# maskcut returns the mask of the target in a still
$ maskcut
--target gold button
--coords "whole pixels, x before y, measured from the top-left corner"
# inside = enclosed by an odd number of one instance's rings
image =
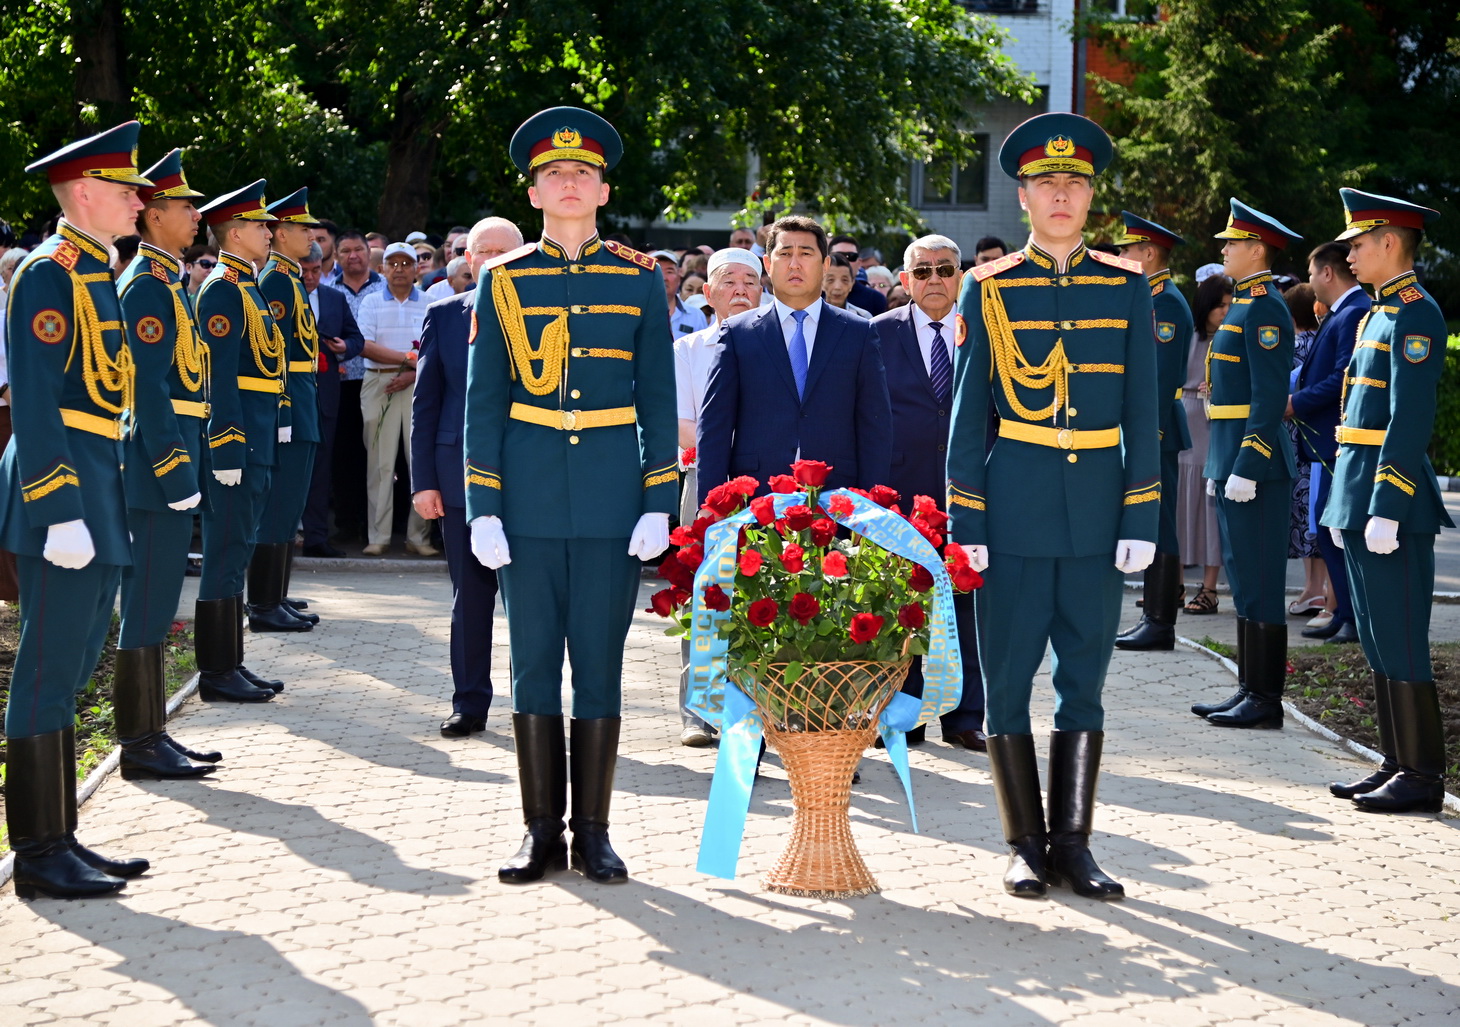
[[[1061,276],[1058,280],[1058,284],[1063,287],[1064,286],[1068,286],[1072,283],[1070,277],[1066,276]]]
[[[571,435],[569,439],[570,444],[577,445],[579,442],[579,437],[575,435]]]
[[[572,348],[570,351],[570,355],[574,357],[580,357],[584,354],[581,348]]]
[[[1078,458],[1077,454],[1073,453],[1068,454],[1067,459],[1071,464],[1078,462]]]
[[[575,389],[570,392],[570,397],[574,399],[581,398],[581,392]]]
[[[1059,323],[1060,330],[1073,330],[1075,327],[1075,322],[1067,320]]]
[[[569,312],[573,314],[582,314],[586,312],[586,308],[582,305],[575,305],[577,304],[569,306]]]
[[[1078,411],[1074,408],[1070,408],[1066,411],[1070,417],[1078,416]]]
[[[582,265],[576,264],[570,264],[569,269],[570,273],[580,273],[584,270]]]

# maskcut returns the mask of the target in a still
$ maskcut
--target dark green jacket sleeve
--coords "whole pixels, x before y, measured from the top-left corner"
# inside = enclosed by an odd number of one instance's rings
[[[1368,514],[1403,522],[1410,512],[1417,488],[1424,487],[1429,473],[1425,457],[1431,439],[1436,411],[1437,391],[1444,367],[1448,331],[1437,307],[1427,302],[1406,303],[1396,319],[1390,350],[1389,423],[1380,451]]]
[[[1135,279],[1128,322],[1125,372],[1122,377],[1124,390],[1121,420],[1121,433],[1124,458],[1125,488],[1124,501],[1118,534],[1119,540],[1157,541],[1159,515],[1160,450],[1157,405],[1156,351],[1150,340],[1153,311],[1149,288],[1143,278]]]
[[[204,340],[211,349],[210,412],[208,439],[212,468],[216,470],[241,470],[246,465],[247,443],[242,406],[237,381],[241,347],[245,333],[242,309],[242,294],[238,288],[219,277],[206,279],[197,296],[197,318]]]
[[[987,510],[985,493],[991,374],[991,350],[982,314],[982,284],[969,273],[964,278],[958,305],[957,347],[955,353],[954,386],[947,468],[947,507],[952,523],[951,540],[963,545],[986,545],[988,541]]]
[[[482,516],[502,517],[502,445],[511,394],[510,359],[492,298],[491,274],[506,272],[498,267],[479,280],[469,343],[466,414],[465,418],[466,504],[468,522]]]
[[[1288,397],[1295,342],[1291,317],[1281,299],[1269,295],[1260,306],[1256,303],[1244,322],[1244,333],[1251,388],[1250,408],[1240,446],[1231,473],[1242,478],[1259,481],[1291,475],[1290,467],[1284,474],[1275,473],[1276,462],[1290,460],[1290,443],[1283,422]]]
[[[132,443],[129,448],[132,459],[142,458],[152,470],[168,504],[178,502],[199,493],[198,471],[191,458],[172,404],[170,384],[178,329],[172,293],[168,286],[150,274],[138,274],[127,283],[121,296],[121,304],[136,372]]]
[[[672,513],[678,509],[678,461],[676,392],[673,341],[669,328],[667,302],[661,273],[656,267],[636,330],[634,352],[634,390],[641,466],[644,488],[642,512]]]

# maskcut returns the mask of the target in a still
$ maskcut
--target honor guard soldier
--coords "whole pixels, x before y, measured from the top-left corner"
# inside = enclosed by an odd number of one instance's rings
[[[509,147],[515,165],[530,178],[529,200],[544,213],[542,239],[480,266],[469,364],[466,423],[466,503],[474,553],[484,565],[497,570],[508,618],[514,705],[513,722],[527,835],[521,848],[498,872],[504,882],[529,882],[569,862],[563,838],[567,785],[571,781],[571,865],[596,882],[622,881],[628,874],[608,839],[608,820],[620,724],[622,652],[638,594],[641,562],[664,552],[678,495],[674,361],[662,275],[651,257],[597,236],[596,213],[610,195],[604,177],[623,153],[619,134],[601,116],[562,106],[536,114],[517,130]],[[571,758],[565,767],[561,685],[565,642],[572,671]]]
[[[1012,851],[1004,888],[1023,898],[1044,895],[1048,884],[1067,884],[1081,896],[1118,900],[1124,888],[1100,869],[1088,849],[1103,740],[1102,690],[1119,621],[1125,574],[1145,570],[1154,555],[1160,499],[1155,352],[1150,289],[1139,263],[1085,248],[1082,237],[1096,176],[1112,158],[1112,143],[1101,127],[1081,116],[1053,112],[1023,122],[1002,144],[999,164],[1019,185],[1019,198],[1032,223],[1028,246],[970,270],[961,289],[948,479],[952,536],[986,577],[975,601],[986,693],[987,747],[1003,831]],[[1049,760],[1048,825],[1042,804],[1029,709],[1033,681],[1048,645],[1053,648],[1056,701]],[[993,447],[986,447],[991,405],[1000,417]]]
[[[1270,271],[1273,254],[1301,238],[1274,219],[1232,197],[1227,227],[1215,237],[1223,240],[1224,270],[1234,283],[1232,306],[1208,345],[1207,378],[1209,393],[1210,443],[1204,472],[1209,494],[1216,495],[1225,571],[1231,587],[1238,628],[1239,690],[1221,703],[1192,705],[1192,712],[1219,726],[1280,729],[1283,719],[1281,696],[1286,677],[1287,641],[1285,598],[1288,531],[1295,460],[1289,433],[1283,425],[1294,353],[1294,329],[1291,316]]]
[[[1350,241],[1349,263],[1357,280],[1375,288],[1371,311],[1360,324],[1352,360],[1346,376],[1333,488],[1321,521],[1344,551],[1360,640],[1372,668],[1383,763],[1379,771],[1356,783],[1331,785],[1331,792],[1373,812],[1440,812],[1444,801],[1445,732],[1430,662],[1429,626],[1434,578],[1434,540],[1441,527],[1455,526],[1445,508],[1427,452],[1434,425],[1437,390],[1444,366],[1447,326],[1439,306],[1417,278],[1412,266],[1424,227],[1439,217],[1439,212],[1398,199],[1343,188],[1346,230],[1338,239]]]
[[[22,261],[10,284],[6,334],[15,432],[0,462],[4,499],[0,546],[17,555],[20,601],[20,639],[10,683],[5,725],[8,751],[6,812],[17,895],[73,897],[111,893],[148,868],[147,860],[110,861],[77,842],[75,731],[76,695],[88,682],[105,641],[121,571],[130,561],[122,470],[122,442],[133,406],[134,370],[112,273],[113,241],[134,231],[138,187],[151,184],[135,167],[139,124],[133,121],[70,145],[30,165],[26,171],[45,171],[63,214],[56,231]]]
[[[196,330],[190,300],[181,282],[181,253],[193,243],[200,217],[193,201],[203,195],[187,184],[176,148],[144,173],[154,184],[139,188],[138,195],[146,205],[136,219],[141,240],[137,255],[119,277],[117,287],[137,374],[133,429],[127,444],[124,475],[133,560],[122,578],[120,635],[116,655],[113,701],[123,777],[189,778],[212,773],[221,754],[192,752],[166,733],[162,646],[176,614],[192,537],[194,511],[200,502],[208,417],[209,352]]]
[[[1116,637],[1115,647],[1127,650],[1173,650],[1175,645],[1175,619],[1184,583],[1176,525],[1180,452],[1192,446],[1181,396],[1194,329],[1191,307],[1172,281],[1169,258],[1173,249],[1184,242],[1179,235],[1155,223],[1123,210],[1124,235],[1115,241],[1124,258],[1141,263],[1150,284],[1155,320],[1158,428],[1160,437],[1161,490],[1159,527],[1155,558],[1145,573],[1143,614],[1136,626]]]
[[[254,269],[268,258],[274,216],[264,206],[264,179],[213,200],[201,210],[219,254],[218,263],[197,291],[197,319],[211,351],[213,367],[209,440],[214,480],[207,482],[209,507],[203,514],[203,563],[194,621],[201,696],[208,701],[263,702],[284,688],[282,683],[259,678],[243,667],[243,588],[259,521],[270,487],[278,442],[288,438],[290,409],[285,404],[286,352],[282,335],[258,289]]]
[[[298,612],[286,596],[294,550],[294,540],[307,497],[320,436],[317,394],[318,330],[301,278],[300,261],[308,255],[312,239],[310,228],[321,224],[307,210],[307,188],[302,188],[266,208],[274,217],[272,250],[257,284],[283,337],[286,351],[287,376],[284,402],[290,411],[291,426],[279,432],[278,458],[257,531],[257,540],[248,573],[249,624],[252,631],[306,631],[319,621],[318,615]]]

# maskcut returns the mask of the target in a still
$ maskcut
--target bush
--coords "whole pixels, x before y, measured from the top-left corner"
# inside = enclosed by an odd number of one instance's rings
[[[1438,390],[1436,416],[1430,450],[1431,460],[1438,475],[1460,475],[1460,335],[1451,335],[1448,340],[1444,369]]]

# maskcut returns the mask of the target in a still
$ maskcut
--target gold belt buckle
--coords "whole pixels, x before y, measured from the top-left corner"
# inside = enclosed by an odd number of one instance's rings
[[[569,431],[577,429],[577,416],[580,411],[575,411],[561,410],[561,430]]]
[[[1066,450],[1072,450],[1074,447],[1074,430],[1067,428],[1058,430],[1056,437],[1059,448]]]

